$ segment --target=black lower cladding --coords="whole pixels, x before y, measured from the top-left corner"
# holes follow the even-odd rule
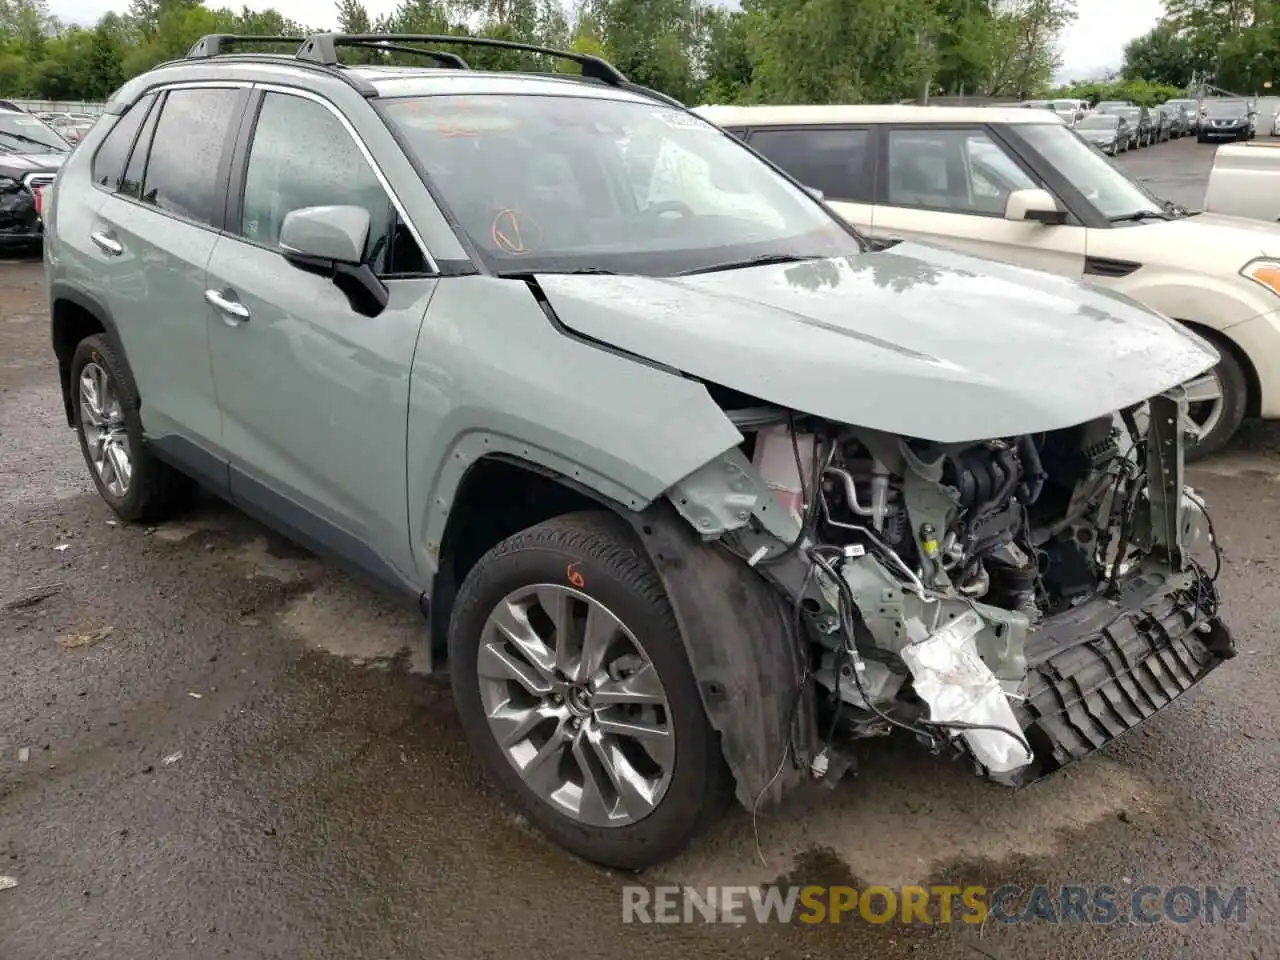
[[[1140,577],[1128,585],[1118,604],[1101,597],[1080,605],[1048,621],[1028,642],[1026,700],[1018,706],[1024,733],[1037,758],[1013,779],[1012,786],[1026,785],[1096,751],[1145,721],[1205,678],[1216,667],[1236,654],[1227,626],[1217,616],[1215,587],[1206,576],[1194,571],[1185,586],[1172,587]]]

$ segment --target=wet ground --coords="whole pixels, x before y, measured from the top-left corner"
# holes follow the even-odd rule
[[[898,925],[643,926],[621,924],[623,877],[577,862],[532,833],[497,800],[465,747],[444,680],[417,672],[424,632],[414,616],[215,502],[159,529],[118,525],[91,489],[72,433],[64,426],[49,352],[39,265],[0,261],[0,871],[18,884],[0,891],[0,958],[358,958],[608,956],[857,958],[1280,957],[1280,726],[1277,585],[1280,569],[1280,430],[1254,426],[1232,452],[1191,472],[1211,502],[1227,560],[1222,584],[1242,654],[1133,735],[1063,774],[1014,795],[895,740],[867,745],[858,777],[759,820],[759,856],[749,814],[735,810],[694,852],[640,879],[643,883],[730,884],[776,880],[839,884],[1111,885],[1124,897],[1139,885],[1249,887],[1246,923],[1118,925]],[[1192,140],[1134,154],[1155,176],[1179,181],[1177,157],[1203,158]]]

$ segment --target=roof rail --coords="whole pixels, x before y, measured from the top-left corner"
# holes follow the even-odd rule
[[[376,47],[386,43],[419,42],[437,44],[452,44],[510,50],[541,54],[576,63],[580,66],[583,77],[600,81],[612,86],[622,87],[630,85],[627,77],[606,60],[595,56],[524,43],[481,37],[457,35],[411,34],[361,34],[353,35],[326,33],[310,36],[297,51],[297,59],[332,66],[338,65],[337,47]]]
[[[232,47],[248,44],[300,44],[305,42],[305,38],[294,36],[268,36],[221,34],[211,34],[203,37],[192,46],[184,59],[205,59],[229,53]]]

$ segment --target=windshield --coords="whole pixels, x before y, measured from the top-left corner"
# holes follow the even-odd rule
[[[1084,196],[1107,219],[1129,216],[1142,210],[1165,216],[1166,209],[1163,203],[1129,178],[1099,151],[1087,143],[1070,128],[1052,125],[1027,125],[1018,131],[1035,150]]]
[[[1204,108],[1206,115],[1213,117],[1245,117],[1248,113],[1248,108],[1246,102],[1239,100],[1232,100],[1228,101],[1207,101]]]
[[[67,154],[70,150],[70,145],[54,131],[37,118],[24,115],[0,115],[0,151],[9,153],[46,154]]]
[[[1113,111],[1115,115],[1123,117],[1131,122],[1138,122],[1141,118],[1141,111],[1137,108],[1118,108]]]
[[[1190,111],[1196,107],[1196,102],[1192,100],[1171,100],[1166,102],[1165,106],[1171,108],[1175,111],[1180,108]]]
[[[1119,118],[1112,115],[1090,115],[1082,119],[1078,125],[1078,129],[1086,130],[1095,129],[1114,129],[1118,126]]]
[[[426,172],[443,203],[495,273],[608,272],[669,276],[749,261],[857,255],[864,249],[858,237],[805,191],[786,180],[734,138],[692,114],[657,103],[547,95],[404,97],[382,101],[378,106]]]

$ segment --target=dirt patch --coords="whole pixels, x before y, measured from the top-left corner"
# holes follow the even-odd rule
[[[376,664],[407,657],[410,670],[424,670],[427,635],[423,618],[415,611],[395,605],[352,583],[342,581],[330,583],[297,599],[289,605],[282,617],[282,625],[311,648],[363,664]]]

